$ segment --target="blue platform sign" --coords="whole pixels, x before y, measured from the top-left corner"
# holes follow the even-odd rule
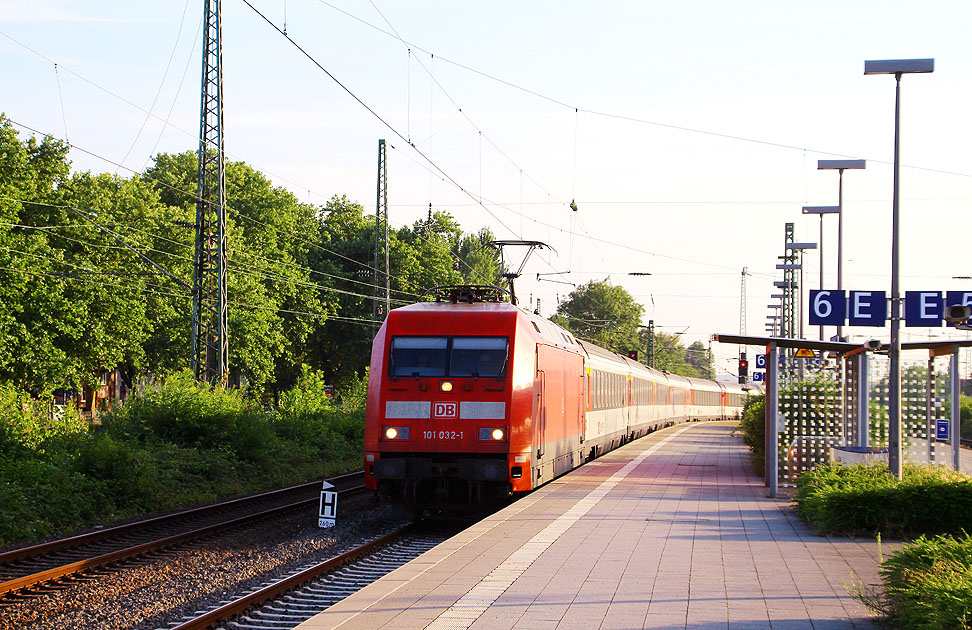
[[[948,419],[938,419],[936,423],[936,439],[939,440],[946,441],[950,440],[950,423]]]
[[[849,305],[849,323],[853,326],[865,326],[884,327],[887,319],[887,305],[884,291],[851,291]],[[814,325],[812,319],[810,325]]]
[[[905,299],[905,325],[911,327],[917,326],[926,327],[941,327],[943,315],[943,309],[941,292],[935,291],[907,291]]]
[[[752,378],[753,382],[765,382],[765,373],[763,372],[753,372],[752,374]]]
[[[814,326],[841,326],[846,316],[847,305],[844,290],[810,290],[810,302],[809,325]]]
[[[963,305],[972,306],[972,291],[948,291],[946,294],[945,306]],[[967,325],[972,325],[972,318],[963,322]],[[954,327],[956,324],[948,323],[948,327]]]
[[[765,369],[767,364],[767,354],[757,354],[755,358],[755,365],[756,369]]]

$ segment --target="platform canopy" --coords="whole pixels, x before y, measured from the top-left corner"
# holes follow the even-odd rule
[[[714,334],[711,340],[723,343],[766,347],[773,343],[779,348],[785,348],[819,350],[841,354],[846,354],[864,350],[879,351],[888,351],[890,343],[882,343],[873,346],[857,343],[813,340],[793,338],[750,336],[731,334]],[[972,347],[972,339],[956,339],[954,340],[932,340],[913,342],[906,342],[901,344],[902,350],[920,350],[925,349],[935,356],[949,353],[956,348]]]

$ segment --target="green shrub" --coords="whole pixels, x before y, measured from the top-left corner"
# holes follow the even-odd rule
[[[42,537],[78,528],[79,524],[105,522],[121,516],[117,512],[110,483],[89,478],[51,462],[32,459],[14,460],[4,457],[0,462],[0,517],[0,545]]]
[[[752,453],[751,462],[753,472],[760,476],[764,475],[765,448],[765,396],[754,396],[747,399],[740,424],[743,442],[749,447]]]
[[[48,403],[32,399],[25,393],[7,384],[0,384],[0,455],[39,449],[45,441],[62,436],[76,435],[86,432],[87,424],[75,407],[71,406],[55,409]]]
[[[845,466],[840,464],[830,464],[805,472],[798,479],[795,500],[800,515],[822,534],[851,535],[881,535],[886,537],[901,538],[947,533],[956,535],[972,522],[972,478],[945,468],[906,464],[903,469],[903,479],[899,481],[889,474],[887,464]]]
[[[245,399],[238,390],[211,387],[196,380],[190,372],[183,371],[168,378],[164,384],[130,397],[124,405],[105,414],[102,419],[105,430],[120,439],[145,442],[160,441],[180,446],[207,449],[226,446],[243,459],[261,460],[266,457],[266,446],[270,439],[270,427],[266,415],[258,405]]]
[[[880,570],[885,592],[878,608],[888,615],[889,620],[904,628],[916,628],[942,630],[958,630],[972,628],[972,538],[964,534],[956,538],[942,535],[929,539],[923,536],[903,547],[882,564]]]
[[[360,467],[363,442],[364,410],[354,401],[365,397],[356,393],[363,386],[356,384],[339,409],[323,393],[323,379],[306,370],[296,390],[284,393],[280,410],[266,411],[244,398],[239,392],[208,388],[184,373],[171,378],[163,386],[150,389],[103,416],[102,425],[89,428],[75,416],[53,422],[38,420],[28,397],[0,388],[0,415],[0,432],[0,545],[69,532],[130,517],[204,503],[322,478]]]

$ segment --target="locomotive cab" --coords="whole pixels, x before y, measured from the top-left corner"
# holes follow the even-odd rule
[[[368,487],[416,512],[433,511],[445,506],[462,510],[507,500],[524,474],[524,458],[513,453],[524,448],[524,439],[509,422],[515,408],[516,374],[515,364],[517,308],[505,302],[455,302],[423,302],[392,311],[373,343],[365,438],[366,480]]]

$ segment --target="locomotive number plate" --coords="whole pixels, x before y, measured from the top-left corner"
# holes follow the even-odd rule
[[[423,439],[429,439],[452,440],[462,439],[464,432],[460,431],[423,431]]]

